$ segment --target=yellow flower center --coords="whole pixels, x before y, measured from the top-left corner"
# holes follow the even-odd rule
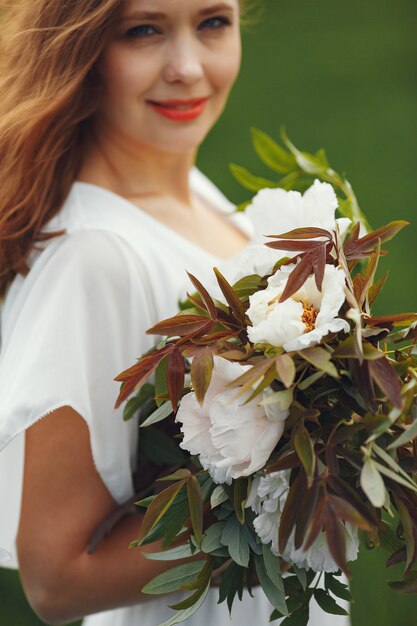
[[[308,306],[305,302],[300,302],[303,306],[302,322],[306,325],[306,332],[313,331],[315,327],[316,321],[319,311],[312,306],[313,305]]]

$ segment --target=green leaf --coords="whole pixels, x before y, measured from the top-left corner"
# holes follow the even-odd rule
[[[322,371],[335,378],[339,378],[339,375],[335,366],[331,361],[331,355],[328,351],[323,348],[319,347],[312,347],[297,352],[301,357],[312,365],[319,370]]]
[[[262,277],[256,274],[252,274],[244,277],[233,284],[233,289],[237,294],[239,298],[247,298],[255,292],[260,290],[263,279]]]
[[[174,538],[178,536],[184,526],[185,522],[189,519],[189,512],[187,502],[187,494],[186,489],[182,489],[168,509],[143,542],[144,545],[154,543],[155,541],[162,540],[162,548],[165,549],[169,548]]]
[[[333,358],[351,359],[349,358],[358,359],[357,353],[355,347],[355,343],[354,338],[352,335],[338,345],[333,354]],[[381,358],[385,356],[383,352],[374,347],[370,342],[365,341],[362,343],[363,353],[363,358],[366,360],[372,360]]]
[[[404,486],[414,491],[417,491],[417,486],[409,477],[408,480],[404,479],[401,475],[391,470],[385,466],[376,461],[374,461],[375,466],[378,471],[382,474]]]
[[[330,590],[333,594],[339,598],[347,601],[351,601],[352,595],[349,590],[348,586],[342,583],[338,580],[330,573],[325,573],[325,584],[326,588]]]
[[[150,560],[162,561],[166,561],[177,560],[184,558],[189,558],[194,555],[199,553],[200,551],[197,547],[192,551],[189,543],[187,543],[162,552],[152,553],[147,552],[143,550],[141,553],[144,557]]]
[[[155,577],[142,588],[142,593],[153,594],[159,594],[172,592],[181,589],[185,584],[189,584],[196,579],[199,572],[203,569],[204,563],[203,560],[183,564],[175,567]]]
[[[186,482],[187,481],[183,480],[172,485],[157,495],[148,508],[140,528],[138,540],[140,546],[147,536],[161,519],[172,504]]]
[[[250,552],[248,543],[242,531],[242,528],[235,516],[230,516],[227,521],[223,530],[221,538],[222,544],[228,547],[232,559],[238,564],[244,567],[248,567]]]
[[[203,503],[201,490],[199,482],[195,476],[190,476],[187,482],[187,493],[191,519],[193,531],[198,544],[201,543],[203,528]]]
[[[309,619],[309,607],[304,605],[298,609],[291,614],[290,616],[285,618],[280,624],[280,626],[307,626]]]
[[[182,480],[184,479],[188,480],[192,474],[191,475],[191,471],[185,468],[182,468],[173,473],[169,474],[158,479],[157,478],[157,482]]]
[[[294,447],[306,473],[308,485],[309,488],[313,481],[316,463],[316,459],[314,451],[314,447],[308,432],[304,425],[304,421],[301,419],[297,424],[294,430],[293,441]]]
[[[312,374],[303,380],[302,381],[302,382],[297,384],[297,388],[302,391],[306,390],[307,389],[314,384],[314,383],[325,375],[325,372],[321,371],[319,371]]]
[[[416,545],[414,531],[414,526],[413,521],[411,517],[410,512],[404,503],[400,498],[395,498],[395,500],[403,529],[406,545],[407,558],[405,568],[406,572],[411,564],[414,556]]]
[[[342,607],[337,604],[335,600],[322,589],[314,589],[314,597],[316,601],[324,612],[332,614],[337,615],[348,615],[348,612]]]
[[[296,575],[298,580],[302,586],[304,592],[307,588],[307,581],[306,570],[302,568],[298,568],[297,566],[293,565],[293,569]]]
[[[372,459],[368,458],[365,462],[361,470],[360,483],[363,490],[373,506],[379,508],[383,506],[385,502],[385,486],[382,478]]]
[[[238,520],[240,524],[243,524],[245,520],[245,504],[247,499],[248,485],[248,480],[245,478],[242,478],[234,480],[233,485],[233,500],[235,513]]]
[[[281,174],[287,174],[296,168],[296,164],[294,156],[290,154],[265,133],[255,128],[251,128],[251,133],[253,145],[256,152],[260,159],[271,169]]]
[[[221,576],[219,590],[219,596],[218,605],[226,600],[230,614],[231,612],[233,603],[236,593],[241,601],[242,598],[243,588],[244,568],[238,565],[234,562],[232,562]]]
[[[166,355],[160,362],[155,372],[155,400],[158,407],[165,401],[161,399],[168,395],[168,391],[166,381],[166,375],[168,363],[169,355]]]
[[[123,410],[123,417],[124,421],[128,421],[133,418],[136,413],[143,404],[148,400],[154,396],[154,386],[149,383],[144,383],[140,388],[136,396],[130,399],[126,404]]]
[[[372,447],[373,451],[388,465],[397,473],[401,475],[404,479],[404,480],[408,482],[410,488],[415,489],[417,488],[416,483],[412,479],[389,454],[375,443],[374,443]]]
[[[202,539],[201,546],[202,551],[206,553],[210,553],[223,547],[223,545],[221,541],[221,537],[225,526],[225,522],[218,522],[211,525],[205,532]]]
[[[269,577],[275,586],[282,594],[284,601],[285,599],[285,591],[281,572],[280,561],[279,557],[275,556],[268,545],[262,544],[262,554],[264,561],[266,571]]]
[[[217,485],[213,491],[211,495],[210,501],[211,507],[212,509],[218,506],[227,500],[228,500],[228,496],[222,485]]]
[[[397,448],[406,444],[411,441],[417,437],[417,419],[411,425],[407,427],[401,435],[393,442],[387,447],[388,450]]]
[[[311,175],[317,175],[324,176],[328,171],[327,166],[324,166],[320,157],[318,158],[315,156],[306,152],[302,152],[295,147],[289,139],[283,127],[281,130],[281,137],[284,143],[290,151],[293,154],[300,169]]]
[[[390,582],[389,585],[392,589],[404,594],[409,594],[409,593],[413,594],[417,593],[417,571],[413,571],[408,575],[406,576],[404,580],[400,581]]]
[[[263,557],[256,555],[254,556],[256,571],[259,581],[264,592],[272,606],[284,615],[288,615],[288,611],[285,599],[285,593],[280,590],[272,581],[267,572],[266,566]]]
[[[167,401],[160,405],[140,426],[142,428],[150,426],[162,421],[168,417],[173,411],[172,405],[170,401]]]
[[[256,192],[264,188],[274,188],[278,187],[278,183],[261,177],[256,176],[252,174],[245,168],[236,164],[231,163],[229,166],[231,172],[236,180],[244,187],[252,192]]]
[[[186,462],[187,458],[186,454],[181,450],[176,442],[165,433],[155,427],[151,426],[140,431],[139,446],[139,455],[160,466],[178,465],[182,465]]]
[[[181,623],[193,615],[201,606],[204,602],[207,596],[208,592],[210,588],[210,581],[203,590],[201,594],[193,606],[181,611],[180,611],[171,618],[163,623],[159,624],[159,626],[173,626],[177,624]]]

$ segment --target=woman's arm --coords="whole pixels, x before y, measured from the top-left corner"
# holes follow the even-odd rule
[[[139,592],[143,585],[156,575],[172,567],[177,563],[148,560],[142,555],[143,551],[156,552],[161,547],[159,542],[133,550],[128,549],[129,543],[137,537],[143,515],[126,516],[117,524],[108,537],[101,542],[93,555],[87,554],[87,546],[93,530],[116,505],[95,468],[91,452],[88,428],[83,418],[70,407],[62,407],[41,420],[26,431],[25,468],[21,515],[17,541],[17,547],[22,583],[29,601],[38,615],[49,624],[62,624],[96,612],[143,602],[151,597]]]

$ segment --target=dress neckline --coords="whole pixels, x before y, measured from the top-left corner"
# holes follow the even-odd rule
[[[194,242],[173,228],[165,224],[137,205],[126,198],[100,185],[74,180],[73,187],[77,190],[86,189],[107,196],[126,210],[133,212],[154,227],[156,227],[170,237],[173,237],[183,245],[187,245],[200,253],[202,253],[210,259],[218,263],[228,261],[230,257],[226,258],[220,257],[212,253],[205,248]],[[220,202],[222,199],[221,194],[217,203],[208,193],[203,191],[197,180],[197,176],[201,176],[204,182],[211,183],[197,168],[193,168],[190,172],[190,187],[193,192],[205,201],[208,207],[232,222],[232,225],[248,238],[248,233],[244,227],[232,219],[236,214],[230,210],[233,206],[224,196],[224,204]]]

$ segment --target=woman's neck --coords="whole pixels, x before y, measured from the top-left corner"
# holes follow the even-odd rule
[[[128,199],[150,199],[160,197],[170,197],[182,203],[191,205],[192,199],[189,184],[189,173],[195,162],[196,151],[190,151],[185,153],[165,152],[156,149],[152,146],[139,146],[129,139],[108,135],[92,136],[86,148],[84,158],[77,177],[78,181],[96,184],[101,186]]]

